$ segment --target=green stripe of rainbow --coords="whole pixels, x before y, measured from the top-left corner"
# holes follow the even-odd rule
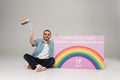
[[[81,46],[72,46],[74,47],[70,47],[63,50],[55,56],[55,62],[54,67],[61,68],[64,63],[69,59],[76,56],[80,56],[85,58],[92,62],[92,63],[95,67],[95,68],[100,70],[104,68],[104,62],[103,58],[98,54],[100,53],[98,53],[92,49],[87,47]]]

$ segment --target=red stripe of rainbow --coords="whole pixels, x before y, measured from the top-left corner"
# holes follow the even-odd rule
[[[55,62],[54,67],[61,68],[64,63],[69,59],[76,56],[80,56],[85,58],[92,62],[92,63],[95,67],[95,68],[100,70],[104,68],[104,62],[103,58],[98,54],[100,53],[98,53],[92,49],[87,47],[81,46],[72,46],[74,47],[70,47],[63,50],[55,56]]]

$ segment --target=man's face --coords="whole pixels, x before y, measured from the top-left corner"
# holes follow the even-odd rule
[[[43,34],[43,38],[46,42],[47,41],[50,39],[51,35],[52,34],[48,31],[45,31]]]

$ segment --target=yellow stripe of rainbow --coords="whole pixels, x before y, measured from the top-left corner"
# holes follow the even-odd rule
[[[96,69],[100,69],[99,70],[104,68],[104,62],[103,58],[98,54],[100,53],[98,53],[92,49],[87,47],[81,46],[74,46],[63,50],[55,56],[55,62],[54,67],[58,67],[58,68],[62,67],[62,66],[67,59],[71,57],[72,58],[74,56],[81,56],[86,58],[90,60],[96,68]]]

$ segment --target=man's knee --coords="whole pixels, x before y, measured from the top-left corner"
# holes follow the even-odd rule
[[[24,59],[27,59],[29,55],[30,54],[24,54],[23,58],[24,56]]]
[[[50,57],[50,61],[53,65],[55,63],[55,59],[52,57],[51,59]]]

